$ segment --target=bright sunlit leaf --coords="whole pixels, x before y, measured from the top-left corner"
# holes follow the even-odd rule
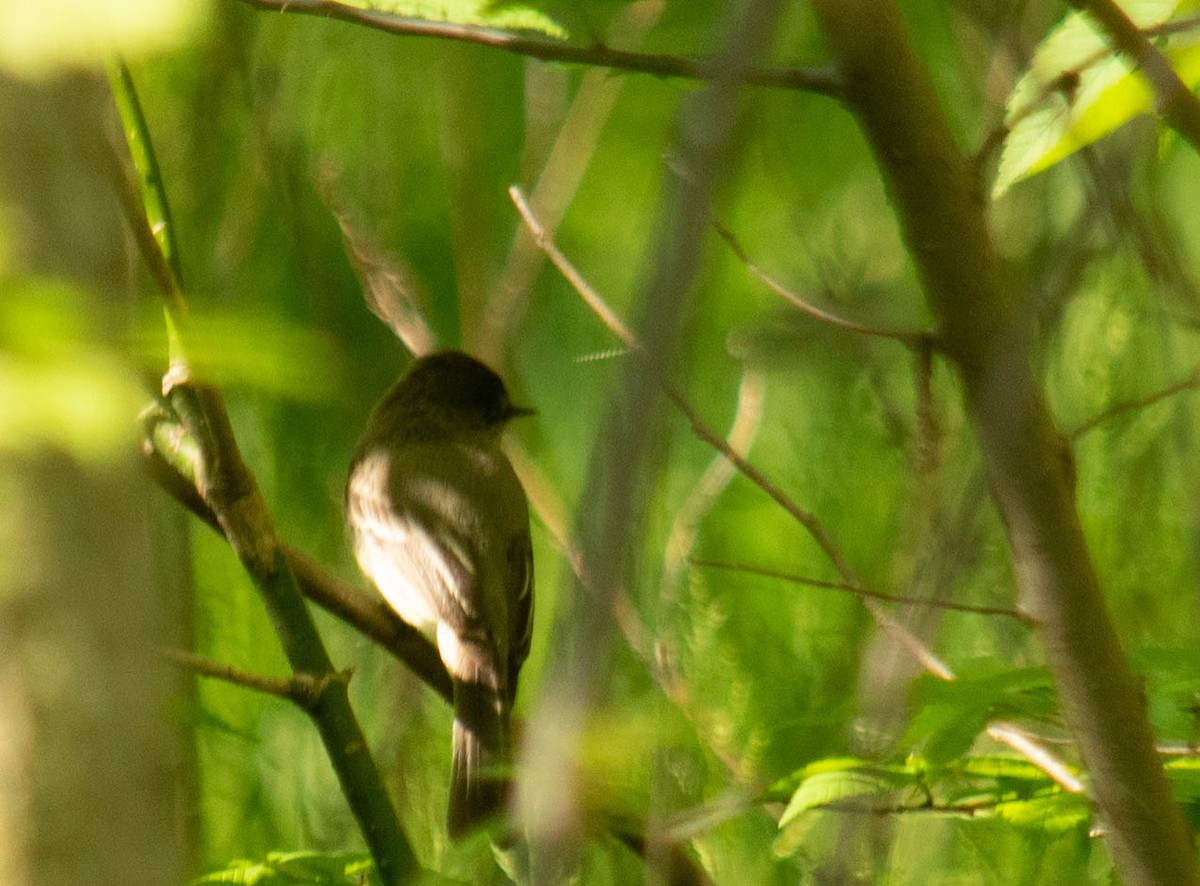
[[[208,5],[202,0],[119,0],[99,3],[86,0],[0,0],[0,66],[23,76],[42,76],[64,67],[86,66],[102,62],[114,52],[130,57],[177,46],[194,32],[203,19]]]
[[[807,767],[799,785],[780,820],[780,828],[786,827],[791,821],[804,812],[827,805],[852,800],[862,801],[867,805],[899,789],[912,787],[917,783],[918,772],[899,766],[893,766],[846,758],[837,758],[818,762]]]
[[[439,22],[490,27],[495,29],[535,31],[564,40],[567,35],[561,25],[531,5],[520,3],[497,3],[490,0],[379,0],[375,2],[346,3],[342,5],[388,12],[401,16]]]
[[[1079,828],[1091,819],[1091,805],[1086,795],[1068,793],[1061,791],[1053,791],[1043,795],[1030,798],[998,803],[994,809],[995,813],[1008,823],[1040,833],[1063,832]]]
[[[1007,104],[1006,124],[1009,128],[993,189],[993,197],[1000,197],[1012,185],[1050,167],[1140,115],[1154,110],[1154,97],[1149,85],[1128,60],[1113,51],[1105,34],[1085,13],[1072,13],[1039,45],[1028,70],[1011,92]],[[1163,51],[1182,80],[1191,88],[1200,83],[1200,34],[1194,28],[1174,35]],[[1120,5],[1143,29],[1166,22],[1174,13],[1195,9],[1195,0],[1127,0]]]

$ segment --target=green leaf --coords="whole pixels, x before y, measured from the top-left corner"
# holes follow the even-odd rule
[[[315,886],[348,886],[365,882],[363,878],[374,868],[368,857],[361,853],[343,852],[324,853],[307,851],[269,853],[265,861],[240,859],[232,861],[224,868],[191,880],[192,886],[204,886],[223,883],[254,884],[258,886],[280,886],[298,884],[311,884]]]
[[[920,771],[904,766],[880,764],[854,758],[831,758],[813,763],[803,771],[800,782],[779,822],[780,828],[784,828],[798,816],[809,810],[848,800],[866,800],[888,797],[890,802],[895,791],[914,787],[919,783]]]
[[[916,682],[913,704],[916,710],[905,737],[910,744],[923,744],[922,752],[931,765],[940,765],[965,754],[989,721],[1000,717],[1041,719],[1051,715],[1056,708],[1048,674],[1043,668],[1024,668],[977,675],[964,674],[952,682],[925,676]]]
[[[1085,13],[1075,11],[1041,42],[1029,67],[1010,94],[1007,104],[1006,124],[1009,128],[993,189],[993,198],[999,197],[1014,184],[1048,168],[1114,130],[1135,117],[1153,110],[1154,96],[1144,77],[1123,57],[1110,49],[1107,37]],[[1200,82],[1200,50],[1194,30],[1174,35],[1164,51],[1180,78],[1192,88]],[[1121,5],[1138,25],[1144,28],[1164,23],[1176,12],[1195,7],[1195,0],[1126,0]]]
[[[1030,798],[998,803],[994,808],[996,815],[1013,825],[1038,831],[1063,832],[1084,826],[1091,820],[1091,809],[1087,796],[1057,791]]]
[[[1052,783],[1044,772],[1024,757],[998,755],[982,755],[967,757],[955,769],[958,774],[968,777],[993,779],[1001,783],[1026,783],[1049,787]]]
[[[291,322],[285,318],[254,311],[224,311],[189,315],[185,334],[186,356],[191,369],[199,379],[222,386],[241,385],[299,401],[316,402],[327,401],[335,395],[342,366],[340,359],[328,337],[318,330]],[[136,356],[151,370],[161,372],[166,366],[167,355],[162,350],[163,332],[156,321],[141,330],[135,343]],[[175,330],[169,326],[168,337],[175,338]]]

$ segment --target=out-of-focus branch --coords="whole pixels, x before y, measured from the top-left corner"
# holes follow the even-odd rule
[[[318,179],[318,193],[341,230],[347,254],[362,285],[364,300],[370,309],[401,341],[413,356],[423,356],[436,348],[436,335],[421,310],[423,296],[418,279],[413,270],[394,257],[386,253],[373,234],[339,192],[337,175],[332,167],[326,166]]]
[[[990,737],[1016,750],[1029,760],[1069,793],[1081,794],[1086,790],[1081,780],[1073,770],[1049,751],[1033,737],[1013,724],[1002,721],[996,721],[987,725],[986,732]]]
[[[582,822],[576,790],[575,760],[584,724],[607,684],[614,633],[612,610],[618,592],[636,568],[636,543],[644,523],[657,451],[652,444],[663,416],[656,390],[670,367],[701,258],[703,219],[730,163],[734,146],[734,123],[739,119],[741,91],[753,64],[770,44],[782,6],[777,0],[753,0],[730,10],[728,33],[711,65],[710,87],[682,105],[676,130],[676,151],[692,176],[671,182],[664,195],[656,259],[640,295],[639,336],[647,346],[630,363],[594,449],[584,496],[589,503],[578,531],[587,585],[571,587],[559,643],[549,663],[542,696],[530,721],[519,769],[518,809],[531,835],[532,854],[540,881],[553,882],[574,856]]]
[[[717,561],[693,557],[690,561],[695,566],[755,575],[810,587],[844,592],[861,599],[867,599],[910,606],[935,608],[971,614],[1012,618],[1027,624],[1032,624],[1030,617],[1017,609],[977,605],[905,595],[898,595],[843,582],[831,582],[748,564]]]

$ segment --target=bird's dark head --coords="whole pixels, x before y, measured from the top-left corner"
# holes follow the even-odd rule
[[[376,409],[371,421],[372,430],[383,436],[407,439],[433,439],[502,429],[507,422],[516,417],[532,414],[533,410],[513,405],[501,377],[482,362],[460,351],[444,350],[419,358],[385,396]]]

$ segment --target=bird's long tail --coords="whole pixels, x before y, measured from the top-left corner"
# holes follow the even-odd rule
[[[452,738],[452,772],[448,816],[448,831],[453,838],[460,837],[500,811],[505,799],[507,788],[506,768],[509,762],[509,707],[494,687],[479,683],[467,683],[455,681],[454,686],[454,703],[455,715]]]

